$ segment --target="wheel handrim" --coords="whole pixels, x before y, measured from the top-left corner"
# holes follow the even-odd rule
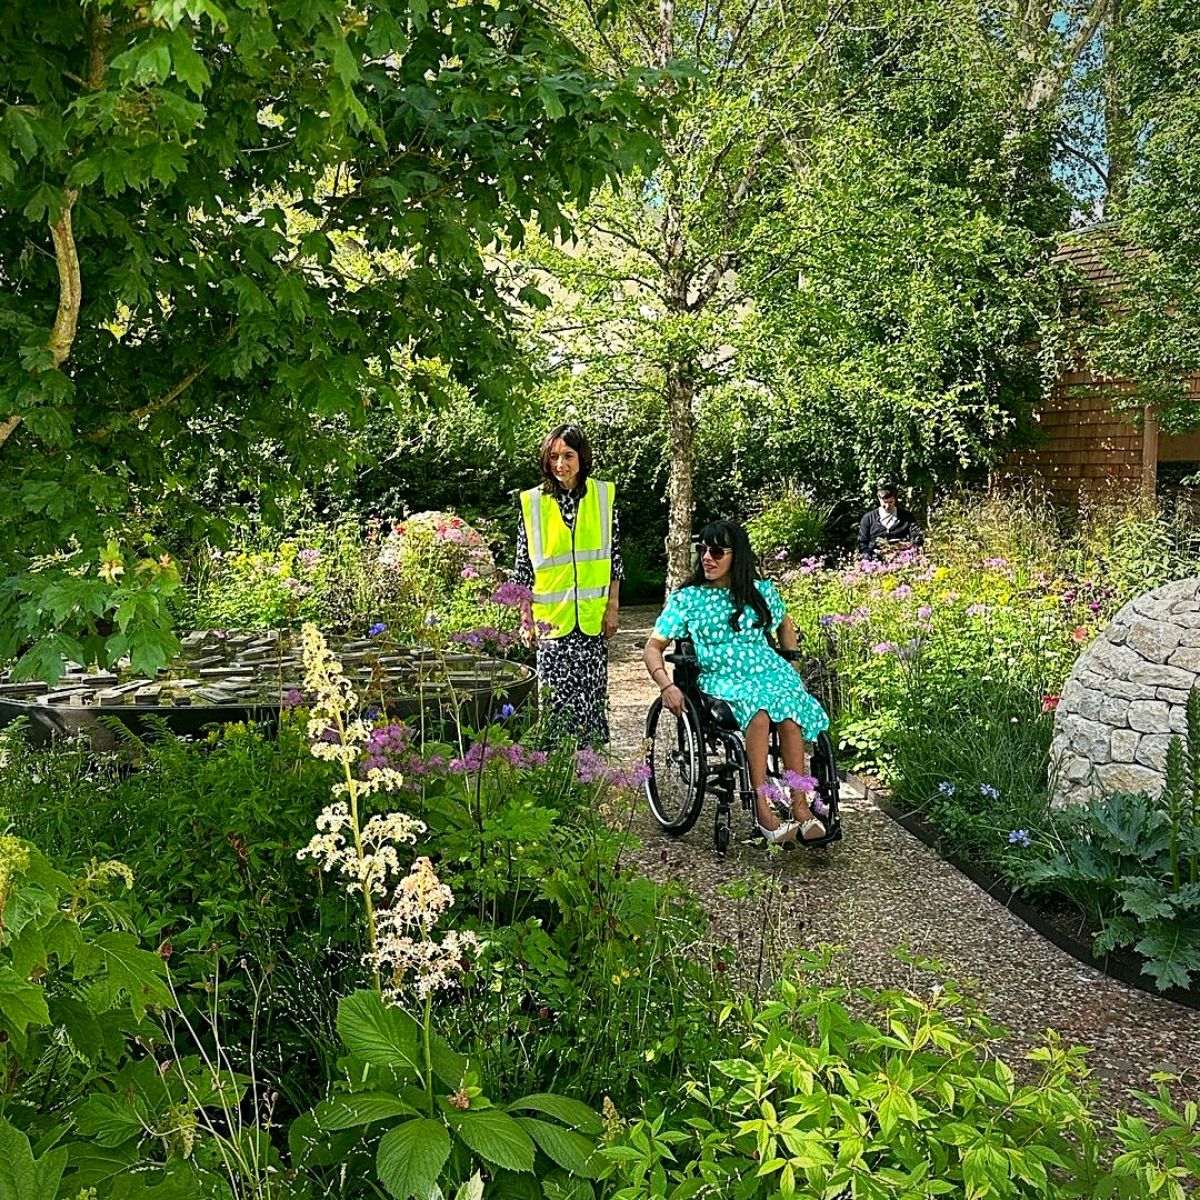
[[[648,748],[648,758],[654,786],[651,801],[660,820],[667,824],[677,823],[689,813],[698,769],[698,746],[689,722],[664,710],[659,714]]]

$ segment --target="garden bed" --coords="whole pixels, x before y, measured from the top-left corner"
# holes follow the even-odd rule
[[[1061,905],[1032,903],[1018,895],[1003,877],[946,852],[937,830],[918,813],[904,812],[892,803],[886,789],[869,777],[850,774],[846,777],[851,785],[860,789],[873,804],[1042,936],[1079,961],[1106,975],[1140,991],[1200,1011],[1200,988],[1159,990],[1141,970],[1141,959],[1134,954],[1099,956],[1092,952],[1092,936],[1098,931],[1082,927],[1078,911]]]

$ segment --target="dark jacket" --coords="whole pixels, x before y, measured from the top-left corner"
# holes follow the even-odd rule
[[[923,541],[923,534],[910,512],[898,504],[896,511],[897,521],[890,530],[885,528],[880,517],[878,508],[873,508],[863,516],[860,522],[857,542],[858,554],[863,557],[877,557],[879,541],[889,541],[908,542],[919,546]]]

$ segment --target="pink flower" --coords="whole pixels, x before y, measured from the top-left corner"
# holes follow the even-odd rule
[[[1071,636],[1072,639],[1077,645],[1087,640],[1089,633],[1088,629],[1083,626],[1078,626],[1072,631]]]
[[[1054,711],[1058,706],[1061,700],[1061,696],[1056,694],[1046,693],[1042,698],[1041,709],[1043,713],[1049,713]]]
[[[917,609],[917,618],[923,621],[928,621],[932,615],[932,608],[926,604]]]
[[[888,641],[883,641],[874,644],[871,648],[872,652],[877,655],[885,655],[897,652],[898,648],[895,643]]]

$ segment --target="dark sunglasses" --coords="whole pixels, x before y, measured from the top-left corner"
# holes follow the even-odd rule
[[[719,561],[730,551],[730,547],[702,542],[698,544],[698,555],[702,558],[706,551],[714,561]]]

